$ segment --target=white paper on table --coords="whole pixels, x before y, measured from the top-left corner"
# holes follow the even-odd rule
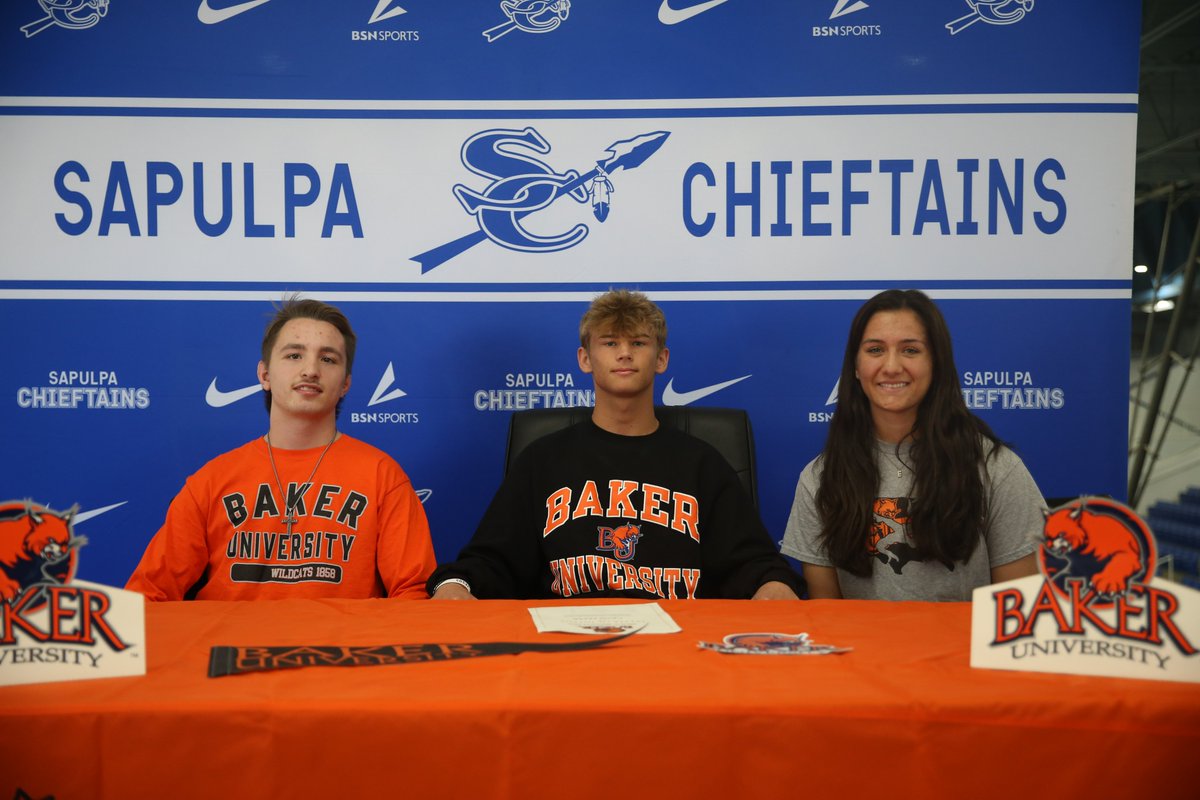
[[[536,607],[528,609],[539,632],[559,632],[598,635],[610,635],[635,630],[639,633],[678,633],[683,629],[656,603],[602,606],[564,606]]]

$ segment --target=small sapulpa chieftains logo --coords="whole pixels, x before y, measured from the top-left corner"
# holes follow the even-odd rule
[[[605,151],[607,155],[595,161],[595,167],[582,172],[572,169],[560,172],[539,158],[551,152],[551,144],[535,128],[527,127],[523,129],[490,129],[478,132],[466,140],[461,149],[461,161],[466,170],[490,181],[479,190],[463,184],[454,185],[453,190],[463,209],[475,219],[480,229],[412,257],[425,273],[487,239],[506,249],[524,252],[555,252],[576,246],[587,236],[589,228],[581,223],[560,234],[539,236],[523,226],[520,221],[566,195],[578,203],[590,203],[595,220],[603,223],[609,216],[615,187],[611,176],[619,169],[631,170],[641,165],[660,148],[670,134],[665,131],[656,131],[613,142]]]
[[[500,9],[507,19],[502,23],[482,32],[489,43],[515,30],[535,34],[548,33],[557,29],[569,16],[571,4],[569,0],[501,0]]]
[[[45,16],[20,27],[27,39],[51,27],[56,26],[71,29],[85,29],[95,26],[108,12],[109,0],[37,0]]]
[[[953,36],[979,21],[992,25],[1009,25],[1020,21],[1034,8],[1034,0],[964,0],[972,12],[944,25]]]

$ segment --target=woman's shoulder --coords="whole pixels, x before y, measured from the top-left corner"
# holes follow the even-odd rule
[[[804,484],[811,484],[815,486],[819,484],[824,464],[824,454],[822,453],[813,458],[805,465],[800,474],[799,479],[799,483]]]
[[[994,442],[984,437],[982,444],[982,458],[981,469],[993,485],[1006,481],[1009,477],[1028,473],[1028,469],[1020,457],[1011,446],[1003,442]]]

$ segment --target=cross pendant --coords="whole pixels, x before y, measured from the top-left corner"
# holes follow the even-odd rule
[[[288,510],[287,515],[282,519],[286,526],[286,532],[288,536],[292,535],[292,526],[299,521],[292,510]]]

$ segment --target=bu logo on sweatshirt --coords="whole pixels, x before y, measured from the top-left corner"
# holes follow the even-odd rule
[[[622,525],[615,528],[598,526],[599,541],[596,550],[602,552],[611,552],[614,558],[620,561],[628,561],[633,558],[637,543],[641,539],[640,526],[632,525]]]

